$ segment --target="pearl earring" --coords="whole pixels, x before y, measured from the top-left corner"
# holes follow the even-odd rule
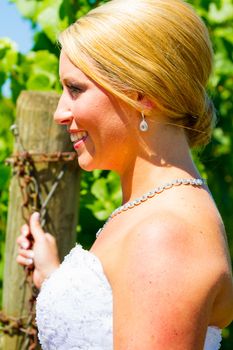
[[[142,132],[146,132],[148,129],[149,128],[147,123],[145,119],[144,113],[142,112],[141,111],[142,120],[139,126],[139,127]]]

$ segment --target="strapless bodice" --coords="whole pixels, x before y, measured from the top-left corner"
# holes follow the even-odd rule
[[[60,266],[43,284],[37,300],[36,311],[36,320],[39,332],[39,339],[43,350],[113,350],[112,312],[112,292],[111,287],[104,273],[102,265],[99,259],[92,253],[83,249],[80,245],[76,245],[66,257]],[[220,348],[221,336],[221,330],[216,327],[208,327],[206,337],[204,350],[217,350]]]

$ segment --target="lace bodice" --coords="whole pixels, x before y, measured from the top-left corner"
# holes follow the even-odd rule
[[[112,291],[109,283],[104,273],[100,260],[93,254],[83,249],[80,245],[76,245],[66,257],[58,269],[43,284],[39,295],[37,299],[36,316],[37,325],[39,330],[39,339],[43,350],[113,350],[112,323]],[[208,327],[204,350],[217,350],[220,348],[221,336],[221,331],[215,327]]]

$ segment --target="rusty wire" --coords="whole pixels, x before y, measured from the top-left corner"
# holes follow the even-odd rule
[[[17,176],[22,198],[21,212],[24,220],[28,225],[31,214],[35,211],[39,211],[41,215],[41,225],[44,226],[46,222],[46,218],[47,206],[55,191],[66,171],[66,163],[74,160],[76,156],[76,152],[59,152],[47,154],[45,153],[30,153],[26,151],[22,143],[17,126],[15,124],[10,128],[14,135],[17,148],[21,151],[14,154],[6,160],[7,164],[12,166],[14,175]],[[22,350],[35,350],[38,344],[37,329],[35,319],[35,303],[38,291],[33,282],[33,276],[34,266],[29,266],[24,268],[25,272],[25,277],[23,281],[23,285],[27,284],[29,286],[30,294],[29,301],[28,299],[29,312],[27,316],[15,317],[8,316],[1,312],[0,313],[0,321],[2,325],[0,331],[10,336],[19,335],[23,335],[23,341]],[[55,179],[45,200],[43,202],[37,175],[35,164],[43,162],[59,162],[64,163],[61,170]],[[31,246],[33,246],[33,238],[31,234],[29,238]]]
[[[76,157],[76,153],[74,152],[57,152],[47,154],[45,153],[28,152],[24,151],[22,152],[18,152],[12,155],[10,158],[6,159],[6,163],[10,165],[13,165],[18,162],[19,159],[23,160],[24,159],[29,159],[29,158],[34,162],[32,163],[36,163],[59,162],[57,161],[66,162],[73,161]]]

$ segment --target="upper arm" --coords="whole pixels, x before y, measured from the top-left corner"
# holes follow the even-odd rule
[[[113,282],[114,350],[164,350],[168,349],[181,350],[202,350],[203,346],[213,294],[206,269],[204,265],[205,258],[193,243],[192,232],[187,231],[185,224],[172,221],[165,225],[140,225],[125,245],[121,258],[120,269],[118,269]]]

